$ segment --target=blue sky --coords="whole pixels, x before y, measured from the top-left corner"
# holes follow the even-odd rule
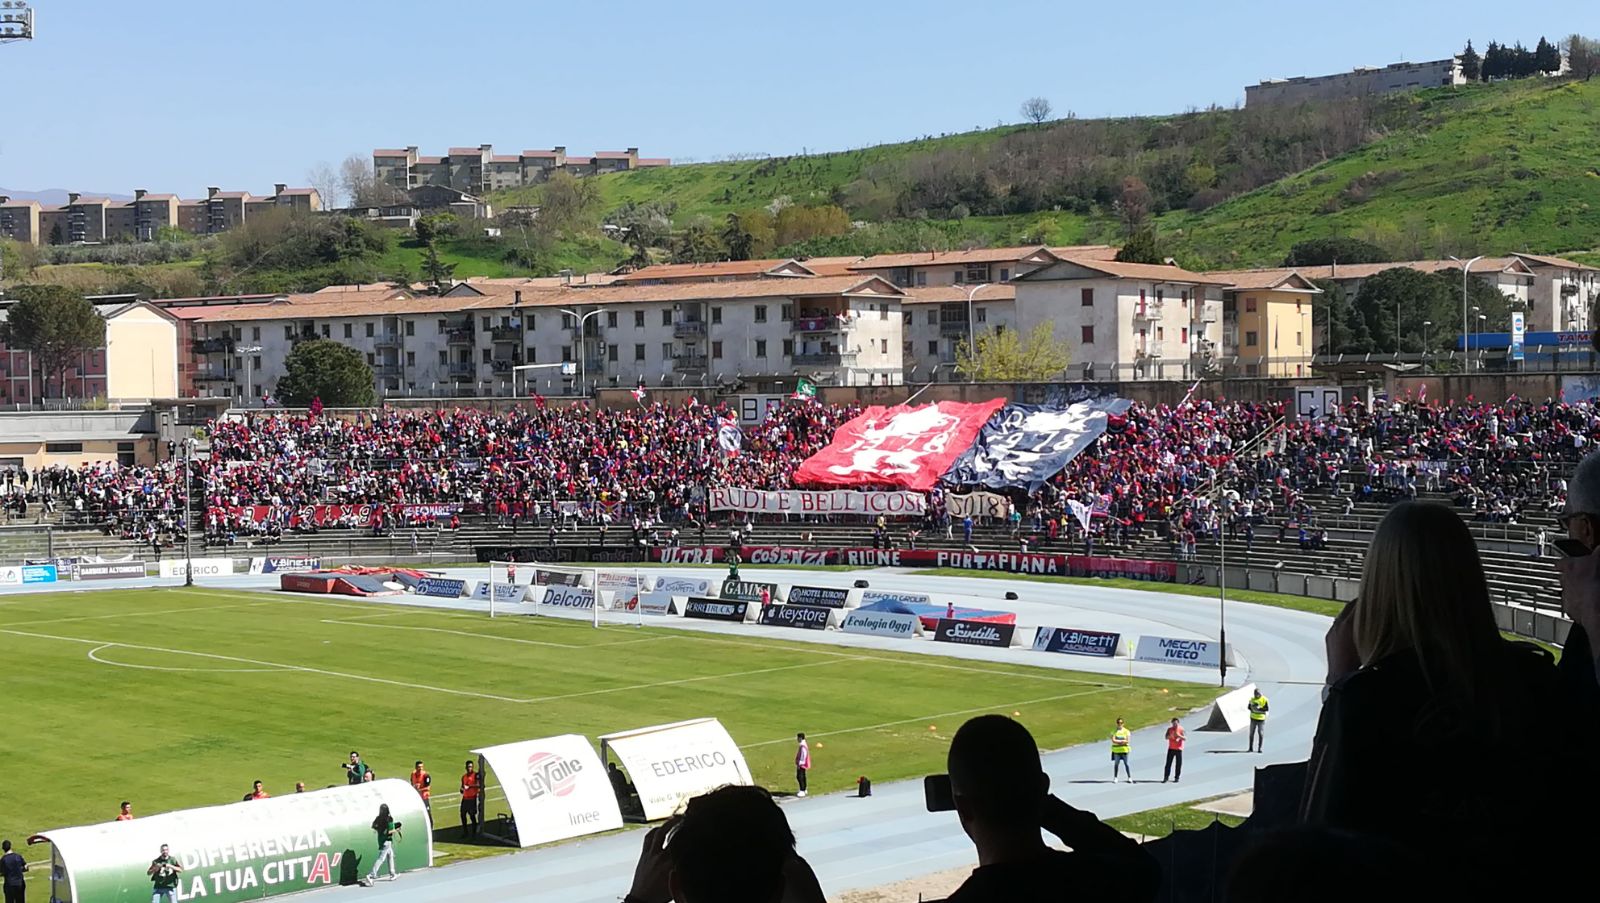
[[[425,154],[491,142],[500,153],[565,144],[574,154],[639,146],[644,155],[709,160],[732,154],[841,149],[1015,121],[1020,101],[1037,94],[1081,116],[1165,113],[1242,102],[1244,85],[1266,78],[1443,57],[1472,37],[1477,45],[1600,30],[1589,0],[1523,0],[1511,8],[1484,0],[1358,0],[1316,5],[1290,0],[1147,0],[1141,3],[955,2],[948,0],[769,3],[708,0],[579,2],[539,0],[272,0],[36,0],[38,40],[0,46],[0,78],[9,87],[0,106],[0,185],[15,189],[62,188],[129,193],[136,187],[195,196],[208,184],[263,193],[275,182],[303,183],[310,167],[385,146],[419,145]]]

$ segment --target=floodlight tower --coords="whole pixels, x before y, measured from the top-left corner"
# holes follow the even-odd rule
[[[34,39],[34,12],[26,0],[0,0],[0,44]]]

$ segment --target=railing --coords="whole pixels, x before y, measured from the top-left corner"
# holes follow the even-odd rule
[[[374,344],[379,347],[388,346],[396,346],[401,344],[400,335],[396,332],[381,332],[376,335],[374,339]]]
[[[399,376],[403,371],[402,365],[397,362],[390,363],[380,363],[373,365],[373,371],[376,376]]]
[[[472,344],[474,339],[474,329],[470,326],[460,326],[447,329],[447,342],[450,344]]]
[[[476,365],[470,362],[451,362],[449,366],[448,372],[451,377],[461,377],[468,378],[473,377],[476,373]]]
[[[707,331],[705,322],[698,320],[674,320],[673,325],[673,332],[675,337],[683,338],[690,337],[700,337],[705,335]]]
[[[856,365],[857,356],[855,352],[832,351],[797,353],[792,358],[794,365],[829,366],[847,366],[852,367]]]
[[[947,320],[941,319],[939,326],[940,336],[966,336],[971,328],[970,321],[966,320]]]
[[[1161,319],[1163,314],[1163,303],[1146,301],[1135,305],[1133,313],[1133,320],[1152,320]]]
[[[829,333],[850,331],[855,328],[855,318],[843,318],[833,315],[824,315],[795,318],[791,324],[791,331],[795,333]]]
[[[226,369],[197,368],[193,378],[197,382],[232,382],[236,377],[237,371]]]
[[[524,335],[524,329],[520,326],[493,326],[490,331],[492,341],[499,343],[520,343]]]
[[[192,349],[194,353],[199,354],[231,353],[234,347],[234,340],[230,337],[218,337],[214,338],[195,339],[192,343]]]

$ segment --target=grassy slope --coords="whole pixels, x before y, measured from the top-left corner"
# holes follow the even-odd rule
[[[1108,824],[1120,831],[1142,835],[1148,838],[1165,837],[1177,830],[1202,830],[1217,820],[1230,827],[1242,825],[1244,818],[1201,811],[1193,807],[1198,803],[1187,803],[1136,813],[1106,820]]]
[[[1162,228],[1180,250],[1214,263],[1276,264],[1295,241],[1334,234],[1357,234],[1371,226],[1427,231],[1438,226],[1473,239],[1484,249],[1555,252],[1594,247],[1600,232],[1600,174],[1593,148],[1594,124],[1600,116],[1600,83],[1531,81],[1427,93],[1418,97],[1428,124],[1417,130],[1388,136],[1361,149],[1198,214],[1174,213],[1162,218]],[[1364,202],[1351,199],[1348,187],[1362,177],[1378,182]]]
[[[1047,749],[1098,740],[1115,716],[1146,725],[1206,703],[1211,689],[1026,667],[784,642],[771,630],[736,639],[671,629],[592,628],[583,623],[410,610],[212,590],[140,590],[75,593],[67,610],[58,595],[6,596],[0,608],[8,687],[8,769],[18,775],[71,774],[71,781],[9,781],[0,788],[0,836],[25,837],[33,830],[108,819],[120,798],[133,800],[139,814],[236,800],[259,777],[273,793],[291,792],[296,779],[317,787],[343,780],[337,765],[349,749],[359,749],[383,777],[401,777],[416,757],[427,760],[447,791],[466,749],[569,731],[591,736],[618,729],[707,715],[720,717],[743,747],[758,782],[788,789],[794,732],[803,729],[813,737],[815,790],[849,788],[861,773],[883,782],[942,770],[948,737],[971,712],[1019,712]],[[101,657],[147,670],[129,670],[89,661],[86,652],[113,641],[131,645],[100,650]],[[444,832],[442,849],[458,857],[483,851],[449,843],[454,832]],[[176,650],[249,659],[243,662],[183,655]],[[243,673],[227,669],[291,666],[279,672]],[[895,693],[863,693],[861,688],[885,686]],[[396,685],[359,680],[355,675],[401,682]]]

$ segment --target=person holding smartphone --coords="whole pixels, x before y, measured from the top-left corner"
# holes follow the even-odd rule
[[[930,809],[955,809],[964,831],[976,846],[979,865],[945,903],[1043,903],[1065,899],[1063,888],[1070,888],[1071,899],[1106,898],[1124,903],[1154,900],[1161,885],[1161,867],[1142,847],[1092,814],[1076,809],[1049,792],[1049,777],[1043,771],[1037,744],[1023,725],[1002,715],[983,715],[965,722],[952,740],[947,758],[949,776],[935,776],[927,781]],[[1059,838],[1072,852],[1051,849],[1042,841],[1041,828]]]

